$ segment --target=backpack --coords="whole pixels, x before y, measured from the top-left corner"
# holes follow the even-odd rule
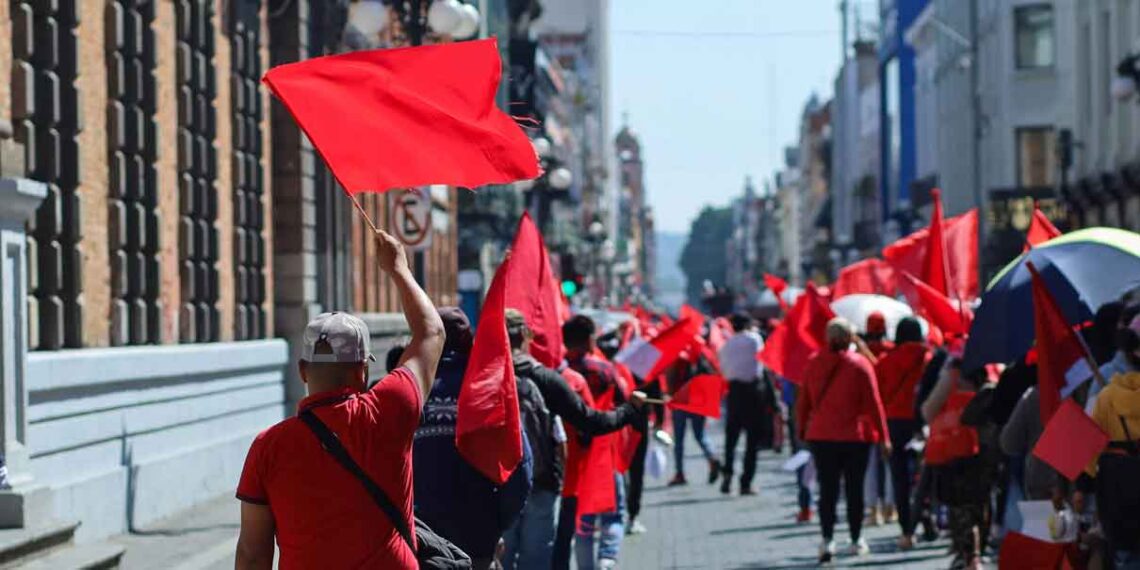
[[[470,570],[474,567],[469,556],[451,542],[436,533],[418,517],[414,517],[415,541],[401,511],[361,467],[353,460],[336,435],[310,409],[299,413],[299,418],[305,423],[319,440],[323,449],[327,452],[343,467],[359,480],[375,503],[388,518],[397,532],[413,552],[421,569],[438,570]]]
[[[1134,551],[1140,548],[1140,518],[1136,514],[1140,509],[1140,486],[1135,483],[1140,480],[1140,450],[1130,434],[1125,419],[1121,416],[1120,421],[1124,429],[1126,441],[1109,443],[1109,449],[1099,456],[1096,480],[1096,491],[1098,514],[1106,536],[1115,549]]]
[[[546,406],[538,388],[530,378],[520,374],[517,378],[518,399],[525,435],[530,446],[533,460],[533,478],[534,486],[557,492],[561,489],[562,470],[555,447],[553,422],[553,418]]]

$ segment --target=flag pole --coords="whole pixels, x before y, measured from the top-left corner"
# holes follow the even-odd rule
[[[354,194],[346,191],[345,193],[352,202],[357,210],[374,233],[378,232],[379,230],[371,218],[362,206]]]

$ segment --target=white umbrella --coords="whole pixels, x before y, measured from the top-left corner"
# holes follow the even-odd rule
[[[836,315],[844,318],[851,322],[859,333],[864,333],[868,316],[873,312],[880,312],[885,317],[887,328],[887,338],[893,341],[895,329],[899,321],[914,314],[912,309],[904,303],[886,296],[870,294],[855,294],[845,296],[831,303],[831,309]]]

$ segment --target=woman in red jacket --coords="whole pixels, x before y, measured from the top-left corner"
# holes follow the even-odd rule
[[[817,472],[820,491],[819,510],[823,542],[820,551],[820,563],[829,562],[836,552],[833,534],[840,481],[844,480],[852,554],[863,555],[870,551],[861,534],[864,507],[863,488],[870,447],[882,441],[885,453],[890,451],[890,442],[883,437],[888,433],[885,414],[878,390],[874,369],[866,357],[851,351],[852,342],[859,342],[850,324],[845,319],[837,318],[829,322],[826,330],[827,348],[811,358],[804,372],[796,412],[801,439],[809,443]]]
[[[918,382],[931,358],[931,352],[925,343],[920,323],[914,317],[906,317],[897,324],[895,337],[897,345],[876,362],[875,369],[887,418],[889,439],[893,449],[889,459],[892,484],[902,533],[898,541],[899,549],[906,550],[913,547],[913,537],[916,524],[911,512],[909,500],[914,473],[912,455],[905,447],[922,425],[915,416],[915,401]]]

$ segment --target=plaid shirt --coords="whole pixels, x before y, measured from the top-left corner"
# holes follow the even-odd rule
[[[588,354],[574,352],[566,355],[570,368],[582,375],[585,379],[590,389],[591,393],[595,399],[599,397],[610,389],[617,387],[617,372],[615,367],[607,361]],[[621,399],[620,389],[614,397]]]

